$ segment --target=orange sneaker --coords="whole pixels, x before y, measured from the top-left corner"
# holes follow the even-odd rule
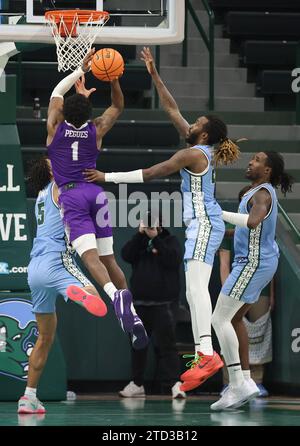
[[[186,366],[189,370],[188,370],[182,374],[181,375],[180,377],[181,381],[185,381],[185,377],[190,375],[189,374],[191,368],[192,370],[198,363],[200,356],[199,357],[200,353],[198,352],[193,355],[188,354],[184,355],[183,354],[183,358],[193,358],[188,363],[187,361]]]
[[[195,358],[191,363],[191,368],[182,374],[180,378],[183,381],[200,381],[199,385],[207,379],[215,374],[219,369],[223,367],[224,364],[219,355],[215,352],[213,352],[213,355],[204,355],[201,353],[197,356]]]
[[[75,285],[71,285],[66,288],[66,293],[69,299],[84,307],[88,312],[96,316],[101,317],[105,316],[107,312],[107,308],[106,305],[100,296],[93,295],[87,292],[81,288]]]
[[[180,389],[181,390],[185,392],[192,390],[196,388],[202,384],[205,380],[188,380],[190,381],[186,381],[181,384]]]

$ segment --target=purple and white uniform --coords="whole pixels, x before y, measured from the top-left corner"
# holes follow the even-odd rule
[[[103,188],[95,184],[87,182],[83,175],[84,169],[90,168],[95,169],[99,151],[97,147],[96,130],[94,123],[88,122],[78,128],[64,121],[58,127],[52,142],[48,147],[48,155],[51,162],[54,179],[60,190],[59,201],[62,211],[64,223],[71,242],[75,240],[79,237],[86,234],[95,234],[97,239],[101,238],[112,237],[112,230],[108,208],[108,201]]]

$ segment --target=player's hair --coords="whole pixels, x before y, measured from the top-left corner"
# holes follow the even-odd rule
[[[31,162],[29,169],[29,173],[27,178],[30,186],[33,190],[34,194],[36,195],[49,184],[52,179],[50,168],[46,156],[43,156],[38,159]]]
[[[65,120],[73,125],[77,128],[81,127],[85,123],[91,118],[92,112],[92,105],[88,98],[81,94],[77,93],[71,96],[70,96],[65,99],[63,108],[63,112]]]
[[[285,171],[285,165],[283,157],[280,153],[272,151],[264,151],[265,155],[267,156],[266,165],[272,169],[271,174],[270,181],[272,185],[276,188],[280,185],[281,186],[281,190],[284,195],[288,192],[292,192],[292,185],[294,181],[293,177]]]
[[[218,117],[214,115],[205,115],[205,117],[208,121],[203,127],[203,131],[208,132],[208,139],[207,143],[210,145],[218,145],[215,149],[214,156],[214,165],[230,164],[234,162],[238,159],[240,154],[240,150],[238,146],[232,140],[228,138],[227,133],[227,127],[225,123]]]

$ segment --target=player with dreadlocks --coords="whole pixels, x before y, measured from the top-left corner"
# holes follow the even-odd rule
[[[47,410],[37,398],[36,394],[39,381],[55,336],[57,322],[56,309],[56,299],[60,294],[67,301],[67,286],[78,286],[87,296],[84,307],[87,311],[96,316],[105,316],[107,308],[92,284],[80,270],[74,260],[73,254],[76,253],[71,248],[65,236],[65,232],[58,205],[58,188],[53,178],[50,161],[44,156],[32,163],[29,175],[29,183],[37,197],[35,208],[35,213],[37,225],[37,230],[30,256],[31,258],[28,268],[28,283],[31,291],[32,301],[32,310],[36,318],[38,330],[38,338],[29,359],[29,366],[27,384],[24,395],[19,399],[18,408],[18,413],[43,413]]]
[[[258,300],[262,290],[272,279],[278,266],[279,251],[275,238],[276,225],[278,212],[277,205],[276,189],[280,184],[283,195],[290,191],[293,181],[292,177],[284,170],[284,159],[278,152],[266,152],[256,153],[249,163],[245,176],[251,181],[251,188],[243,194],[238,213],[223,212],[223,219],[232,224],[236,225],[234,236],[234,251],[235,255],[232,270],[221,290],[212,318],[212,324],[216,332],[229,374],[229,386],[218,401],[212,404],[211,410],[229,410],[237,408],[259,395],[259,390],[250,375],[248,356],[245,351],[248,347],[246,328],[243,323],[243,317],[248,311],[251,305]],[[239,350],[240,345],[243,353],[240,357]]]
[[[147,169],[142,169],[130,172],[112,173],[104,173],[93,170],[86,170],[86,178],[90,181],[102,181],[120,183],[136,183],[149,181],[155,178],[166,177],[179,171],[182,178],[183,205],[184,203],[183,217],[186,227],[185,261],[186,281],[186,293],[191,312],[192,328],[195,346],[195,354],[191,363],[191,368],[180,376],[184,382],[181,386],[181,390],[186,391],[194,389],[219,370],[223,365],[221,358],[213,349],[211,337],[211,324],[212,306],[208,287],[215,255],[224,236],[224,223],[222,219],[222,211],[215,198],[215,166],[233,163],[239,158],[239,147],[228,138],[226,125],[219,117],[212,115],[200,116],[192,126],[181,115],[176,103],[166,88],[157,72],[149,49],[145,48],[142,54],[156,87],[163,106],[177,129],[186,140],[190,147],[180,150],[168,160]],[[199,372],[195,378],[193,372],[197,367]]]

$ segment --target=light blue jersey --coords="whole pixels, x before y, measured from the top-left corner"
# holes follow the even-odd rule
[[[53,192],[54,182],[52,182],[39,193],[36,203],[35,210],[35,214],[37,222],[37,232],[31,253],[31,260],[28,267],[28,283],[31,290],[33,313],[55,313],[57,295],[61,295],[67,300],[66,290],[69,285],[75,285],[80,287],[93,286],[90,282],[84,275],[78,267],[72,255],[73,252],[66,242],[64,227],[61,217],[59,208],[56,204],[53,197]]]
[[[254,194],[261,189],[265,189],[270,193],[272,201],[269,212],[265,218],[255,229],[236,227],[234,237],[234,247],[235,253],[232,271],[222,287],[222,293],[235,299],[243,301],[250,304],[256,302],[260,296],[261,292],[272,279],[276,271],[278,265],[279,251],[278,246],[275,240],[276,225],[278,212],[277,205],[277,199],[275,190],[270,183],[265,183],[252,189],[245,193],[239,206],[239,212],[247,215],[250,211],[249,203]]]
[[[37,232],[33,242],[33,247],[31,253],[31,257],[35,257],[50,252],[60,252],[66,250],[65,232],[58,205],[55,203],[53,195],[54,182],[50,182],[38,195],[35,206],[35,214],[37,225]]]
[[[215,172],[212,163],[213,147],[205,145],[198,145],[191,147],[202,152],[207,159],[208,163],[207,168],[203,172],[198,174],[191,172],[184,168],[180,172],[182,179],[181,189],[183,196],[183,218],[187,228],[186,233],[185,254],[184,256],[185,260],[194,259],[213,265],[215,253],[219,247],[224,235],[225,229],[224,223],[222,219],[222,210],[215,198]]]
[[[234,245],[235,259],[241,259],[245,258],[255,263],[278,255],[279,251],[278,246],[275,240],[276,225],[278,213],[276,192],[270,183],[265,183],[246,192],[242,198],[239,207],[239,213],[248,214],[250,210],[249,203],[254,194],[261,189],[266,189],[270,193],[272,200],[270,211],[263,221],[254,229],[240,227],[236,226],[234,237]]]

